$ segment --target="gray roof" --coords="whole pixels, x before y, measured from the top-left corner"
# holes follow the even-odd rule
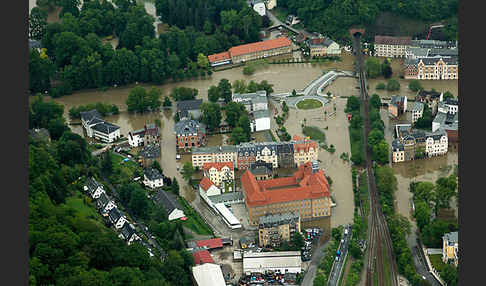
[[[103,116],[95,109],[92,110],[84,112],[80,112],[80,116],[82,120],[86,121],[90,121],[95,118],[99,119],[99,120],[103,121]]]
[[[193,100],[177,101],[177,110],[180,111],[196,110],[199,109],[203,101],[202,99],[197,99]]]
[[[92,129],[97,130],[95,131],[101,132],[105,134],[109,134],[116,131],[116,130],[120,129],[120,127],[116,125],[112,124],[108,122],[103,121],[103,122],[97,124],[92,127]]]
[[[152,181],[155,180],[159,179],[163,179],[163,176],[157,169],[153,168],[146,168],[144,171],[145,177],[146,175],[148,179]]]
[[[438,124],[443,125],[445,123],[447,116],[447,114],[442,112],[437,112],[437,114],[435,118],[433,120],[434,123],[440,123]]]
[[[299,214],[294,212],[286,212],[288,213],[277,214],[273,214],[262,216],[259,219],[259,227],[264,228],[272,227],[281,225],[286,224],[297,223],[299,219]]]
[[[163,190],[159,190],[155,195],[155,199],[156,203],[160,204],[166,209],[168,214],[170,214],[176,209],[182,210],[182,208],[177,199],[176,195]]]
[[[29,39],[29,49],[40,48],[42,48],[41,41]]]
[[[391,98],[390,103],[392,104],[396,104],[400,102],[404,102],[405,98],[405,96],[400,96],[396,95],[398,96],[391,96]]]
[[[408,47],[407,50],[407,52],[412,54],[416,57],[426,57],[428,54],[429,53],[429,49],[428,48],[414,47]]]
[[[250,171],[253,175],[270,175],[273,173],[272,164],[273,163],[267,163],[271,165],[269,166],[271,167],[262,165],[255,166],[251,166]]]
[[[242,192],[238,192],[234,191],[236,192],[231,192],[223,193],[219,195],[210,196],[209,198],[213,204],[230,202],[231,201],[239,201],[244,199],[244,196]]]
[[[107,195],[105,194],[107,193],[102,193],[100,197],[98,198],[96,203],[99,208],[103,208],[109,203],[109,199]]]
[[[178,122],[174,125],[174,130],[176,134],[180,135],[184,135],[193,134],[198,132],[198,130],[202,133],[206,133],[206,128],[204,124],[199,122],[195,120],[187,119],[185,119]]]
[[[119,211],[117,207],[115,207],[111,209],[108,214],[109,216],[109,218],[112,223],[116,223],[122,216],[121,212]]]
[[[392,141],[392,149],[395,150],[404,151],[404,147],[402,143],[401,143],[399,139],[396,139]]]
[[[407,66],[416,66],[418,63],[419,59],[417,58],[406,58],[404,62],[404,65]]]
[[[413,106],[412,107],[411,111],[423,111],[424,109],[424,104],[421,102],[414,102]]]
[[[430,40],[412,40],[411,43],[412,46],[420,47],[425,48],[453,48],[457,47],[457,42],[455,41],[448,41]]]
[[[457,99],[453,98],[448,98],[443,101],[445,104],[452,105],[458,105],[459,103]]]
[[[237,152],[237,146],[233,145],[229,145],[231,146],[223,146],[205,147],[201,147],[193,148],[192,153],[193,154],[201,154],[220,153],[233,153]]]
[[[156,144],[152,145],[148,145],[143,148],[139,153],[139,156],[143,156],[142,157],[147,159],[150,158],[159,158],[160,156],[160,145]]]
[[[429,56],[438,56],[436,55],[443,56],[458,56],[458,49],[439,48],[431,48],[429,52]]]
[[[45,139],[49,140],[50,138],[50,134],[48,130],[44,128],[39,128],[41,129],[29,129],[29,135],[33,137],[33,139]]]
[[[86,185],[88,188],[88,190],[91,194],[95,192],[98,187],[101,187],[103,190],[103,185],[96,181],[93,177],[90,177],[86,179]]]
[[[458,242],[458,233],[457,231],[455,232],[445,233],[443,237],[443,239],[444,239],[449,242],[452,243]]]
[[[256,119],[266,118],[270,118],[270,114],[269,110],[258,110],[253,112],[253,117]]]
[[[442,57],[439,56],[435,57],[431,57],[421,58],[420,61],[421,61],[426,65],[433,65],[437,62],[442,59],[446,64],[453,65],[457,65],[458,63],[458,58],[456,57]]]
[[[135,229],[129,222],[125,222],[120,231],[125,240],[129,240],[132,236],[132,235],[136,233]]]
[[[248,93],[242,94],[234,93],[233,96],[233,100],[238,99],[243,101],[243,102],[247,101],[251,101],[253,104],[258,103],[268,103],[267,95],[265,90],[261,90],[254,93]]]

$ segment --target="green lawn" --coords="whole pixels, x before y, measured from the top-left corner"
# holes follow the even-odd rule
[[[323,106],[323,105],[320,101],[313,99],[306,99],[297,103],[297,108],[305,110],[319,108]]]
[[[325,143],[326,141],[326,137],[324,133],[320,128],[312,126],[307,126],[303,128],[303,132],[305,136],[309,136],[312,140],[316,140],[320,142]]]
[[[187,227],[196,233],[200,235],[212,235],[213,233],[211,229],[204,221],[196,211],[182,198],[179,199],[179,200],[184,210],[184,214],[186,215],[187,219],[186,221],[183,221],[183,226]]]
[[[441,272],[441,271],[446,265],[442,260],[442,255],[440,254],[432,254],[434,255],[429,255],[429,260],[430,258],[431,263],[435,269],[439,272]]]
[[[84,199],[88,197],[83,196],[79,197],[75,195],[76,196],[68,197],[66,200],[66,204],[68,207],[72,207],[74,209],[85,218],[88,217],[93,216],[91,217],[96,217],[98,214],[94,208],[94,207],[84,203]]]

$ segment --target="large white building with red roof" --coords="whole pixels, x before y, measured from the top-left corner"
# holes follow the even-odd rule
[[[261,180],[257,181],[254,176],[250,171],[246,171],[241,178],[241,183],[249,216],[250,224],[257,225],[261,216],[289,212],[297,212],[303,221],[329,216],[331,215],[330,186],[322,170],[313,168],[311,161],[305,164],[300,165],[298,171],[291,177],[287,177],[268,180]]]
[[[232,162],[209,162],[203,164],[203,170],[204,176],[209,178],[217,187],[221,186],[223,182],[228,181],[234,181],[235,176],[234,175],[234,167]]]

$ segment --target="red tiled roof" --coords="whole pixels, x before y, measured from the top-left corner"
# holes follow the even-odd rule
[[[213,238],[215,239],[204,240],[200,240],[196,242],[196,246],[199,247],[203,247],[205,246],[209,248],[210,249],[218,248],[223,246],[222,243],[222,239],[220,238]]]
[[[215,184],[207,177],[205,175],[201,181],[200,182],[200,186],[205,190],[203,191],[208,191],[209,188],[213,185]]]
[[[374,43],[377,44],[396,45],[410,45],[411,43],[411,37],[403,37],[383,36],[377,35],[376,34]]]
[[[215,54],[209,55],[208,58],[209,62],[212,63],[231,59],[230,54],[227,50],[226,52],[223,52]]]
[[[206,263],[214,263],[214,261],[210,254],[208,250],[203,250],[193,253],[194,261],[194,262],[196,265]]]
[[[260,51],[269,50],[289,46],[291,45],[291,41],[285,37],[283,37],[274,39],[247,44],[236,46],[229,49],[229,54],[230,52],[231,57],[252,53]]]
[[[203,170],[205,171],[210,169],[214,167],[215,168],[219,171],[225,166],[230,167],[228,168],[233,169],[233,163],[231,162],[209,162],[203,164]]]
[[[252,173],[248,170],[242,175],[241,182],[244,192],[246,201],[249,206],[265,205],[275,203],[295,201],[330,196],[329,188],[329,184],[322,170],[312,173],[312,163],[309,162],[299,167],[299,171],[295,172],[293,177],[280,178],[262,181],[257,181]]]

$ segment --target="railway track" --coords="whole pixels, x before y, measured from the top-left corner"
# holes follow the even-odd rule
[[[360,84],[360,93],[363,109],[363,138],[366,167],[368,178],[368,185],[370,200],[370,210],[368,238],[368,252],[366,266],[366,286],[373,286],[376,277],[379,286],[398,286],[398,279],[396,262],[393,253],[393,249],[387,224],[380,205],[373,172],[372,154],[368,146],[368,134],[370,130],[368,98],[363,60],[363,56],[361,52],[360,35],[353,36],[353,49],[358,67],[358,72]],[[389,281],[386,281],[384,263],[388,263]]]

